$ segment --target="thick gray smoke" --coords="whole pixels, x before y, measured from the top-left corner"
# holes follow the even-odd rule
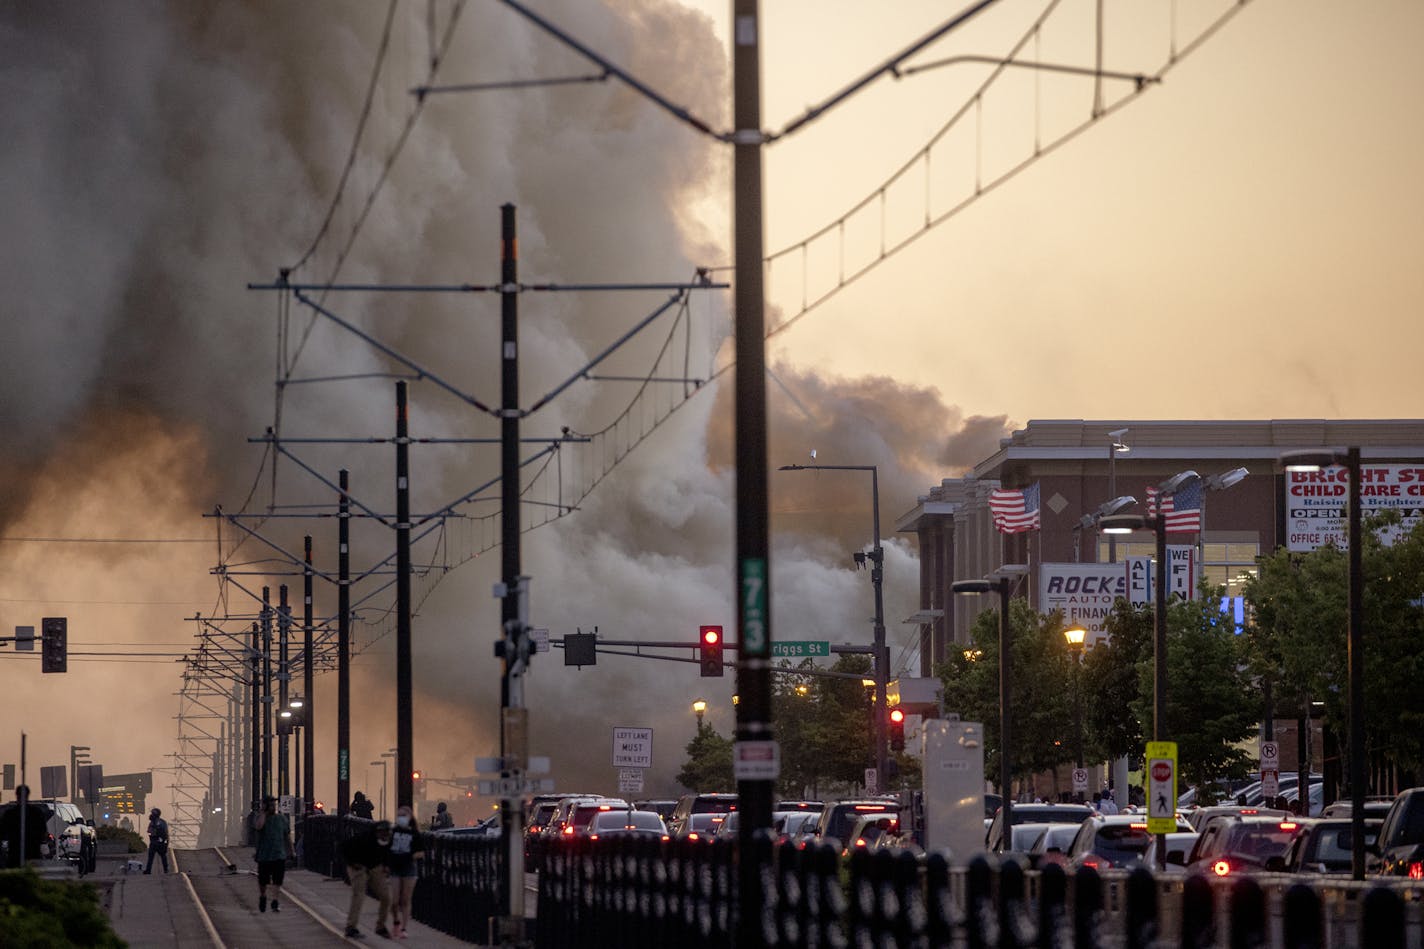
[[[0,15],[0,82],[13,92],[0,107],[0,263],[6,288],[0,332],[0,420],[8,437],[0,461],[0,529],[13,536],[199,537],[212,531],[197,515],[213,508],[260,510],[273,498],[260,447],[246,443],[274,421],[273,366],[284,361],[302,378],[391,371],[393,365],[347,334],[295,307],[283,324],[276,296],[244,291],[300,257],[326,212],[358,117],[385,14],[384,3],[9,4]],[[727,156],[616,84],[431,97],[346,263],[344,279],[493,283],[497,278],[499,204],[519,206],[521,278],[531,281],[678,280],[729,257],[724,233],[706,233],[698,209],[726,204]],[[690,640],[701,622],[732,627],[733,508],[730,387],[718,383],[662,426],[568,519],[524,535],[524,571],[533,578],[533,620],[556,635],[596,626],[605,638]],[[1004,419],[964,419],[934,392],[904,389],[888,379],[826,380],[784,365],[770,383],[773,465],[807,460],[879,466],[891,641],[906,641],[918,576],[913,547],[892,526],[916,495],[983,454],[1005,430]],[[691,665],[606,657],[593,669],[564,669],[559,653],[539,657],[530,680],[535,751],[553,755],[560,787],[610,788],[610,725],[650,725],[657,730],[649,793],[669,793],[693,722],[687,703],[701,692],[716,728],[730,729],[732,678],[704,685]],[[193,633],[178,617],[212,609],[211,546],[126,549],[0,545],[3,595],[32,603],[13,617],[68,608],[86,641],[175,642]],[[867,643],[871,602],[869,575],[854,573],[849,554],[869,545],[869,486],[854,474],[773,474],[775,635]],[[416,617],[417,759],[430,773],[463,775],[494,743],[498,550],[448,576]],[[725,116],[726,55],[705,18],[672,4],[563,2],[541,4],[542,13],[703,116]],[[327,304],[442,377],[491,404],[498,402],[497,299],[331,295]],[[122,714],[37,725],[51,747],[87,738],[123,770],[146,768],[172,749],[172,667],[144,666],[142,697],[109,666],[74,664],[70,682]],[[520,301],[524,397],[536,397],[577,369],[662,297],[527,295]],[[352,189],[323,245],[296,277],[324,278],[409,109],[431,51],[423,5],[399,8]],[[493,4],[465,6],[439,78],[449,83],[585,73],[593,69]],[[280,427],[287,436],[390,436],[395,422],[391,379],[286,387]],[[395,736],[389,638],[370,645],[358,662],[354,785]],[[495,473],[495,450],[420,446],[413,451],[415,509],[430,511]],[[380,513],[393,510],[393,450],[382,446],[294,449],[326,477],[350,467],[354,493]],[[628,392],[585,384],[524,425],[530,437],[606,425]],[[412,435],[493,435],[490,421],[424,383],[412,384]],[[696,361],[704,377],[728,332],[726,296],[709,295],[694,306]],[[262,532],[292,551],[312,532],[319,566],[334,570],[333,521],[265,523]],[[330,502],[330,490],[284,461],[276,502]],[[354,560],[365,565],[390,553],[390,532],[360,524]],[[3,666],[16,703],[41,702],[38,674]],[[238,559],[258,571],[269,552],[249,541]],[[330,759],[330,729],[318,725],[318,760]],[[140,615],[103,605],[124,599],[150,604]],[[316,697],[330,715],[334,683],[321,681]],[[631,370],[652,344],[639,341],[622,365]],[[300,578],[246,578],[247,587],[292,583]],[[318,613],[331,613],[335,598],[320,589]],[[456,7],[435,4],[440,28]]]

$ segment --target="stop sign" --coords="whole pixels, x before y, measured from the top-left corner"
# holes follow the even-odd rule
[[[1158,761],[1153,764],[1151,770],[1151,776],[1154,781],[1163,782],[1169,781],[1172,776],[1172,769],[1170,763],[1163,761]]]

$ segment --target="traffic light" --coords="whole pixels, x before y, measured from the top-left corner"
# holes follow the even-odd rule
[[[723,659],[723,630],[721,626],[701,626],[699,644],[700,673],[702,677],[720,677],[724,676]]]
[[[889,722],[890,742],[892,750],[899,752],[904,750],[905,746],[904,721],[905,717],[904,711],[899,706],[889,710]]]
[[[42,618],[42,673],[67,673],[67,618],[61,617]]]

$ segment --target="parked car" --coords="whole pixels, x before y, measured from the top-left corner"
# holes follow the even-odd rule
[[[1153,835],[1149,834],[1146,822],[1141,815],[1120,815],[1094,815],[1082,822],[1067,855],[1068,865],[1075,869],[1086,866],[1098,870],[1132,867],[1142,863]],[[1176,820],[1176,832],[1191,832],[1191,827],[1180,814]]]
[[[1394,797],[1379,797],[1367,797],[1364,806],[1365,819],[1383,820],[1394,801]],[[1324,818],[1347,818],[1352,815],[1353,805],[1351,800],[1339,800],[1325,807],[1320,816]]]
[[[1265,870],[1271,857],[1283,857],[1297,832],[1308,823],[1310,819],[1220,814],[1203,823],[1200,835],[1187,859],[1188,867],[1221,876]]]
[[[1066,855],[1081,826],[1080,822],[1065,822],[1031,826],[1043,826],[1043,832],[1027,852],[1030,866],[1034,868],[1041,868],[1049,864],[1065,865],[1067,861]]]
[[[1424,786],[1404,790],[1397,796],[1383,820],[1374,852],[1373,869],[1381,874],[1407,876],[1413,879],[1424,879]]]
[[[827,804],[822,813],[818,824],[817,835],[824,843],[834,841],[835,846],[848,845],[851,833],[858,819],[867,815],[885,815],[898,816],[901,806],[897,800],[882,798],[844,800]]]
[[[656,812],[632,809],[628,810],[611,809],[598,811],[591,819],[586,835],[591,842],[616,838],[642,838],[668,841],[669,837],[664,821]]]
[[[45,838],[41,845],[41,858],[47,860],[64,860],[74,863],[81,874],[93,872],[97,864],[97,839],[95,827],[85,819],[77,806],[70,802],[36,798],[31,800],[31,804],[44,810],[47,816]],[[1,816],[16,806],[13,801],[0,807]]]
[[[1075,804],[1032,804],[1027,803],[1012,805],[1013,824],[1033,824],[1074,822],[1079,823],[1096,814],[1090,806]],[[995,814],[986,834],[986,849],[993,853],[1003,849],[1002,807]]]
[[[1266,870],[1296,873],[1350,873],[1353,869],[1353,822],[1349,817],[1320,819],[1310,822],[1300,828],[1283,856],[1267,858]],[[1376,843],[1382,820],[1366,818],[1365,823],[1365,841],[1367,850]]]

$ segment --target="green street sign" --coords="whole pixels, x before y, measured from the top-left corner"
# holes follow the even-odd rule
[[[341,780],[349,780],[349,751],[346,749],[340,749],[338,759],[338,778]]]
[[[772,658],[782,658],[829,657],[831,654],[829,641],[780,641],[772,643]]]

